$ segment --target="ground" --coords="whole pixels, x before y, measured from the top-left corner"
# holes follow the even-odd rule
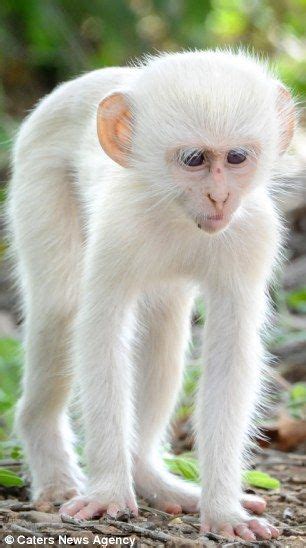
[[[0,516],[1,540],[8,535],[16,536],[23,535],[28,538],[52,538],[57,546],[59,535],[82,539],[82,545],[101,542],[106,542],[105,537],[119,537],[131,546],[132,539],[137,548],[148,546],[186,547],[191,546],[227,546],[253,546],[302,547],[306,545],[306,456],[296,453],[286,453],[270,449],[264,449],[256,456],[256,467],[281,480],[281,489],[274,491],[266,491],[259,489],[252,491],[266,498],[268,504],[267,513],[271,522],[283,530],[282,536],[277,540],[269,542],[265,541],[249,543],[236,540],[229,541],[211,533],[205,536],[199,534],[199,514],[174,516],[148,507],[144,501],[140,501],[140,514],[138,518],[123,516],[117,520],[103,518],[78,524],[71,520],[63,522],[57,513],[57,507],[36,508],[28,499],[26,488],[1,489],[0,497],[5,497],[0,503]],[[6,466],[10,465],[15,469],[19,467],[19,462],[14,461],[1,463]],[[74,539],[74,545],[79,543]]]

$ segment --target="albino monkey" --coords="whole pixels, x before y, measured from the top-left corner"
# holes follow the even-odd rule
[[[83,520],[106,513],[113,516],[126,509],[137,514],[136,493],[156,507],[174,513],[201,510],[202,532],[212,531],[249,540],[277,537],[278,529],[248,512],[262,513],[266,503],[260,498],[243,495],[241,479],[264,371],[264,354],[259,334],[267,313],[267,286],[281,241],[281,225],[270,196],[275,166],[289,144],[294,128],[294,104],[288,91],[258,61],[241,54],[217,51],[157,55],[139,67],[99,69],[62,85],[40,103],[23,124],[14,149],[9,212],[24,302],[25,326],[25,369],[23,394],[18,406],[17,427],[23,440],[32,475],[32,488],[34,501],[66,500],[60,511]],[[167,427],[181,386],[185,348],[188,340],[191,308],[198,287],[206,299],[207,317],[204,332],[204,368],[197,397],[196,421],[202,488],[171,475],[163,466],[161,452]],[[66,413],[73,375],[77,381],[84,419],[87,473],[85,481],[72,450],[72,438]]]

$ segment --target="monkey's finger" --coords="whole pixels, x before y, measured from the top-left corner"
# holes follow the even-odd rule
[[[77,519],[82,520],[86,520],[103,515],[104,511],[105,513],[105,508],[98,502],[94,502],[94,501],[87,504],[76,513],[74,517]]]
[[[272,535],[270,531],[269,526],[265,523],[263,523],[256,519],[252,520],[250,520],[248,524],[250,529],[259,537],[265,540],[267,540],[271,539]]]
[[[178,514],[182,513],[182,509],[181,505],[173,502],[164,502],[158,504],[159,509],[170,514]]]
[[[84,505],[85,503],[83,498],[83,500],[79,499],[80,500],[71,500],[62,505],[59,510],[59,514],[65,514],[70,516],[74,516]]]
[[[134,500],[130,500],[128,504],[128,507],[132,513],[134,517],[137,517],[139,513],[137,504]]]
[[[121,513],[123,509],[118,506],[120,505],[113,503],[109,505],[107,509],[107,515],[113,518],[116,518],[119,513],[120,511]]]
[[[252,532],[246,524],[243,524],[235,526],[235,531],[236,535],[243,539],[243,540],[250,541],[256,540],[255,534]]]
[[[227,523],[221,525],[216,529],[213,531],[227,538],[235,538],[235,533],[233,528],[231,524]]]
[[[249,495],[247,494],[243,496],[242,500],[242,504],[244,508],[253,512],[258,515],[262,514],[265,510],[267,505],[266,501],[262,498],[255,495]]]
[[[118,516],[125,515],[125,514],[129,515],[131,514],[136,517],[138,516],[138,509],[137,505],[134,501],[130,500],[125,506],[114,503],[111,503],[107,508],[107,512],[106,510],[107,515],[113,518],[118,518]]]
[[[200,531],[205,534],[210,532],[211,530],[211,524],[208,522],[204,522],[201,524]]]
[[[272,525],[269,524],[268,526],[270,530],[272,537],[273,538],[277,538],[281,533],[281,531],[277,528]]]

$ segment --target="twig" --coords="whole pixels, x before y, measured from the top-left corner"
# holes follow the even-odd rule
[[[114,525],[126,533],[135,533],[141,536],[164,542],[183,543],[191,546],[195,546],[195,541],[181,537],[175,536],[165,533],[161,531],[154,531],[147,529],[141,527],[130,522],[129,523],[112,520],[108,518],[105,518],[106,522]]]
[[[282,535],[287,536],[300,536],[305,537],[306,535],[306,531],[303,531],[298,529],[294,529],[288,526],[288,524],[281,522],[279,522],[279,524],[282,529]]]
[[[147,506],[139,505],[139,509],[143,511],[149,512],[149,513],[162,516],[168,519],[174,518],[173,517],[173,515],[166,512],[162,511],[158,509],[152,508]]]
[[[10,524],[11,531],[14,532],[26,533],[27,534],[34,535],[35,533],[31,530],[25,527],[21,526],[17,524],[11,523],[13,524]]]

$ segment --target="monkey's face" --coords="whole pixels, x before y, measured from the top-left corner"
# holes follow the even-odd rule
[[[172,183],[176,185],[180,192],[180,202],[200,229],[210,233],[217,232],[226,228],[240,205],[243,198],[252,188],[257,169],[258,159],[260,152],[258,144],[234,145],[217,149],[205,149],[198,147],[184,147],[180,148],[169,155],[169,162],[171,166]]]
[[[288,91],[257,61],[241,54],[208,51],[204,52],[188,52],[154,59],[141,69],[127,92],[116,92],[106,97],[100,104],[98,112],[98,135],[103,149],[113,160],[125,168],[130,169],[131,181],[142,180],[145,197],[151,197],[167,216],[174,202],[179,206],[179,216],[182,212],[205,232],[214,233],[225,229],[246,201],[246,197],[259,185],[269,184],[275,165],[290,143],[294,127],[294,104]]]

